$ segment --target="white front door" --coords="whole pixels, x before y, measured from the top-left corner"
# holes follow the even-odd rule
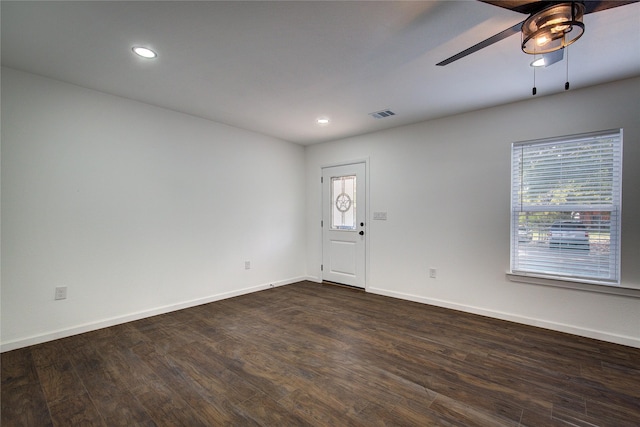
[[[322,177],[323,219],[322,223],[323,233],[323,258],[322,279],[328,281],[364,288],[365,286],[366,210],[365,162],[347,165],[322,168]]]

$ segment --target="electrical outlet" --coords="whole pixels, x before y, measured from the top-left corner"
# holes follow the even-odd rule
[[[247,270],[251,269],[251,262],[249,261],[245,261],[245,270]]]
[[[435,279],[437,276],[437,270],[434,268],[429,268],[429,277],[433,279]]]
[[[56,287],[55,290],[55,300],[62,300],[67,298],[67,288],[66,286],[64,287]]]

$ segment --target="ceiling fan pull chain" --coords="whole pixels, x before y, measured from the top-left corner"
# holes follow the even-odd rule
[[[565,46],[566,54],[566,74],[565,91],[569,90],[570,85],[569,82],[569,50],[568,45],[566,48]]]
[[[536,81],[536,67],[533,67],[533,77],[534,82],[532,90],[532,96],[534,96],[537,94]]]

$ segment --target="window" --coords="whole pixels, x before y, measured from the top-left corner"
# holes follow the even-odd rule
[[[356,176],[341,176],[331,178],[331,197],[333,201],[331,228],[335,230],[347,230],[351,231],[356,230]]]
[[[543,140],[512,143],[511,222],[511,273],[515,274],[609,285],[619,285],[622,142],[622,129]]]

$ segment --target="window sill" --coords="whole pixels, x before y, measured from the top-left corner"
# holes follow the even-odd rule
[[[616,285],[609,286],[575,281],[562,280],[539,276],[526,275],[509,272],[505,274],[510,281],[533,284],[547,286],[565,288],[593,292],[627,296],[640,298],[640,289],[627,288]]]

